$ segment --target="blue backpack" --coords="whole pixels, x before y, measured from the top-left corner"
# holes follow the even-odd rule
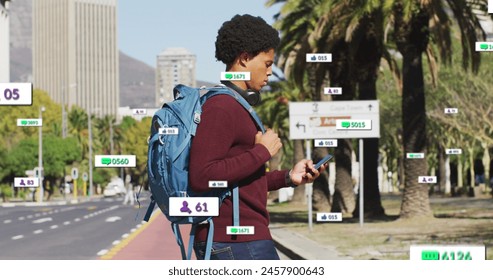
[[[263,125],[256,113],[246,100],[237,93],[224,86],[218,86],[210,88],[193,88],[178,84],[174,89],[174,101],[165,104],[153,117],[151,125],[151,133],[148,145],[148,176],[151,193],[151,203],[143,220],[148,221],[156,203],[171,223],[172,229],[181,251],[182,259],[191,259],[196,227],[199,223],[209,222],[209,227],[205,255],[206,260],[210,259],[214,231],[214,227],[211,216],[195,216],[186,217],[169,215],[169,198],[174,197],[219,197],[219,206],[227,196],[232,195],[233,209],[233,226],[239,226],[239,192],[237,184],[231,189],[212,189],[208,192],[198,194],[192,191],[189,185],[189,159],[192,140],[199,124],[203,106],[207,99],[219,94],[226,94],[236,99],[251,115],[261,130],[265,132]],[[187,255],[185,249],[178,224],[192,224]],[[174,134],[163,134],[159,130],[174,129]],[[200,91],[207,91],[202,96]]]

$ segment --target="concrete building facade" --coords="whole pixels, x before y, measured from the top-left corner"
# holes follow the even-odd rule
[[[0,0],[0,63],[0,83],[5,83],[10,82],[10,39],[9,9],[9,0]]]
[[[156,106],[160,107],[163,103],[173,101],[173,88],[178,84],[182,84],[193,87],[196,87],[196,56],[183,48],[167,48],[157,56],[156,75]]]
[[[117,37],[117,0],[35,0],[33,4],[33,73],[34,87],[47,91],[55,102],[67,104],[70,109],[71,105],[76,105],[99,116],[106,115],[112,115],[116,116],[119,105],[119,69]]]

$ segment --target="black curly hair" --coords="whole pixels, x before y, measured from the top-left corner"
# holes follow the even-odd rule
[[[241,53],[245,52],[253,57],[257,55],[261,52],[265,52],[273,48],[276,48],[280,41],[278,31],[273,28],[260,17],[255,17],[248,14],[243,15],[236,15],[229,21],[224,22],[218,32],[215,45],[216,47],[216,51],[215,55],[218,60],[223,62],[229,67]]]

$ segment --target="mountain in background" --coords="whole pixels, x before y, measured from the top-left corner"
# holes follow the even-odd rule
[[[12,82],[32,82],[32,0],[12,0],[10,4],[10,78]],[[141,108],[151,108],[155,107],[155,68],[129,56],[120,51],[119,54],[119,65],[120,107]],[[197,81],[197,86],[213,86],[214,84],[202,81]]]

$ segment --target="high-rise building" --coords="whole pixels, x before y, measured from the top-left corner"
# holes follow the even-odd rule
[[[34,0],[33,5],[33,79],[34,87],[47,91],[54,101],[66,104],[70,107],[75,104],[99,116],[106,115],[116,115],[119,104],[119,70],[117,36],[117,0]]]
[[[169,102],[173,100],[173,88],[178,84],[182,84],[193,87],[196,87],[195,69],[196,60],[196,56],[183,48],[167,48],[157,56],[156,79],[156,106],[161,106],[164,102]]]
[[[0,0],[0,63],[0,82],[7,83],[5,82],[10,82],[10,43],[9,36],[10,38],[9,31],[9,0]]]

